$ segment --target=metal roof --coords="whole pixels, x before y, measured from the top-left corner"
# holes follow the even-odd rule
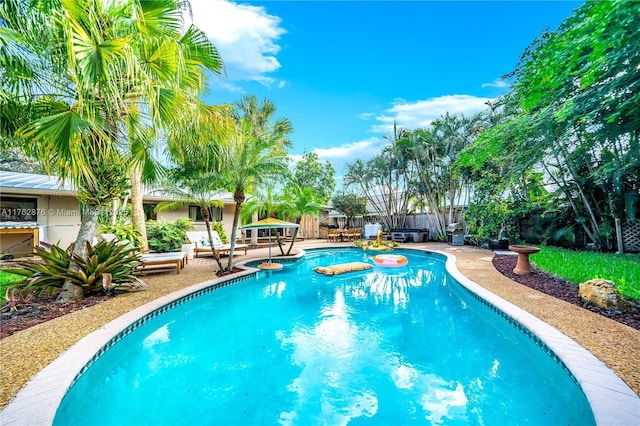
[[[23,194],[50,194],[76,196],[76,192],[73,187],[69,182],[62,182],[55,176],[51,176],[0,170],[0,193]],[[158,191],[158,188],[149,187],[145,187],[143,192],[146,201],[162,201],[175,199],[173,197],[165,195]],[[211,199],[217,199],[221,200],[227,204],[234,204],[233,194],[221,191],[211,192]]]
[[[0,229],[29,229],[40,228],[43,226],[39,224],[34,222],[0,222]]]
[[[71,195],[75,193],[70,184],[60,181],[57,177],[53,176],[41,175],[17,172],[5,171],[0,171],[0,187],[2,191],[21,192],[17,190],[26,190],[30,192],[57,192],[55,193],[66,192]]]

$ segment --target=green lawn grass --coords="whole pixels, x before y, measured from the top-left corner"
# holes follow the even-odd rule
[[[13,282],[20,281],[23,277],[0,270],[0,301],[3,301],[6,291],[7,287]]]
[[[540,252],[530,256],[531,262],[541,269],[576,284],[596,278],[600,278],[612,281],[623,297],[640,301],[640,255],[622,255],[607,253],[573,251],[554,247],[542,246]]]

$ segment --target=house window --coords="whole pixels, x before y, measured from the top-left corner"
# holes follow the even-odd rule
[[[189,218],[195,222],[203,222],[204,220],[202,216],[200,207],[192,205],[189,208]],[[216,207],[211,207],[210,205],[209,210],[210,221],[215,221],[222,222],[222,208]]]
[[[157,220],[157,214],[155,211],[156,204],[143,203],[143,208],[145,216],[145,220]]]
[[[0,197],[0,221],[31,222],[37,222],[38,209],[37,206],[37,198],[2,197]]]

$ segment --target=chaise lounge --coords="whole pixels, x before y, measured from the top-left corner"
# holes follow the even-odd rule
[[[168,252],[166,253],[142,253],[139,267],[144,269],[149,266],[160,266],[164,265],[175,266],[178,275],[188,262],[188,258],[187,253],[181,252]],[[116,240],[118,238],[113,234],[101,234],[100,238],[106,241]],[[131,244],[129,241],[123,240],[121,244]]]
[[[194,254],[196,258],[199,257],[199,252],[212,253],[212,248],[206,231],[190,231],[186,233],[189,241],[194,244]],[[231,244],[223,244],[217,231],[212,230],[213,246],[218,254],[230,254]],[[248,244],[235,243],[235,251],[244,250],[245,255],[247,254]]]

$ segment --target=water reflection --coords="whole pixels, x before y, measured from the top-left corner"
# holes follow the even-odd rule
[[[402,333],[402,330],[383,331],[377,327],[375,320],[365,321],[345,298],[350,297],[355,299],[373,297],[376,303],[385,303],[402,308],[409,299],[411,287],[426,285],[432,278],[429,274],[420,274],[414,279],[409,279],[405,273],[392,276],[377,272],[373,272],[352,283],[346,283],[333,289],[333,299],[319,310],[317,322],[311,326],[300,324],[292,329],[291,334],[279,333],[278,337],[284,349],[290,352],[292,363],[300,368],[300,374],[291,381],[287,387],[288,391],[296,394],[295,403],[279,416],[279,424],[316,423],[343,425],[358,417],[372,417],[386,409],[388,415],[403,406],[405,412],[414,412],[416,419],[426,420],[434,424],[442,424],[449,418],[464,419],[468,400],[462,383],[445,379],[419,365],[406,362],[400,354],[398,346],[388,344],[390,333]]]

